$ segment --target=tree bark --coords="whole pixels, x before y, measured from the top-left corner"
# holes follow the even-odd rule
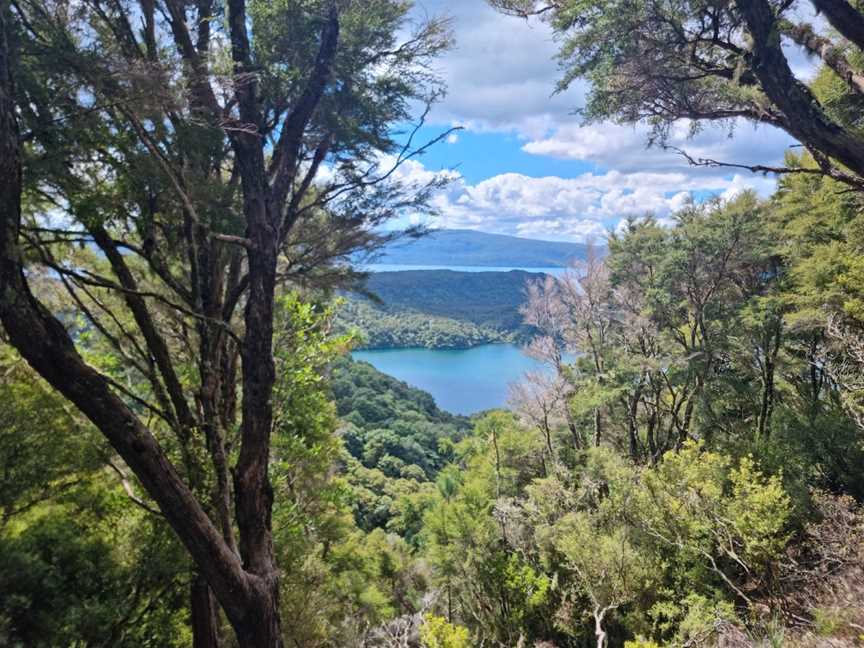
[[[864,177],[864,139],[840,126],[828,117],[810,90],[794,76],[781,46],[780,30],[777,18],[768,0],[737,0],[737,5],[752,40],[752,48],[749,55],[751,67],[766,95],[786,117],[785,129],[793,136],[807,146],[843,164],[859,176]],[[825,4],[836,5],[836,1]]]
[[[180,477],[154,437],[123,401],[112,392],[107,380],[82,360],[63,325],[32,294],[26,281],[18,240],[21,218],[22,170],[18,125],[15,114],[15,93],[11,55],[8,40],[8,0],[0,0],[0,176],[3,180],[0,184],[0,319],[12,344],[29,364],[50,384],[80,409],[104,435],[115,450],[135,473],[144,488],[154,500],[198,567],[238,633],[253,636],[257,641],[242,644],[267,647],[279,646],[278,625],[265,622],[273,616],[272,592],[266,588],[269,606],[263,600],[260,581],[245,573],[238,558],[229,548],[186,484]]]
[[[833,28],[837,30],[840,34],[864,52],[864,15],[844,0],[811,0],[814,7],[824,15]]]
[[[217,606],[207,581],[201,576],[195,573],[190,587],[191,621],[193,636],[193,648],[220,648]]]
[[[853,92],[864,95],[864,75],[850,64],[847,60],[842,47],[838,47],[829,39],[817,35],[809,25],[790,25],[781,24],[781,31],[811,54],[817,56],[843,80]]]

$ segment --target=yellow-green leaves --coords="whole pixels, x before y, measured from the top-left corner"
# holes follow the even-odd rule
[[[421,641],[424,648],[471,648],[470,636],[468,631],[465,627],[450,623],[443,617],[432,614],[426,614],[420,630]]]

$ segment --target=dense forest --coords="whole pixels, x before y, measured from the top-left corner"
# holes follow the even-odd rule
[[[524,323],[520,310],[525,301],[528,284],[541,275],[518,270],[506,272],[467,272],[447,270],[404,270],[395,272],[377,272],[370,275],[364,287],[369,296],[365,298],[354,294],[346,295],[348,301],[339,311],[336,322],[337,329],[342,332],[355,331],[360,337],[360,346],[372,349],[414,347],[441,348],[468,348],[482,344],[510,341],[525,342],[533,336],[533,329]]]
[[[342,302],[364,277],[351,265],[420,230],[391,228],[401,216],[429,214],[447,176],[408,183],[398,171],[450,132],[420,142],[425,117],[444,92],[434,61],[453,44],[446,19],[409,22],[411,4],[400,0],[0,1],[0,593],[0,646],[490,648],[856,646],[864,639],[864,189],[864,13],[844,0],[678,2],[490,0],[502,14],[543,19],[557,36],[562,89],[585,78],[590,84],[584,119],[648,124],[661,146],[679,121],[750,119],[780,128],[800,142],[780,166],[743,166],[778,178],[776,192],[693,198],[666,218],[646,213],[623,220],[600,255],[590,249],[561,277],[523,273],[375,274],[364,288],[384,301]],[[513,387],[508,407],[467,418],[440,411],[431,396],[349,358],[359,333],[339,321],[341,308],[351,317],[433,318],[465,328],[441,339],[530,331],[525,351],[546,365]],[[806,84],[793,74],[789,47],[804,49],[816,71]],[[691,164],[719,169],[723,162],[689,158]],[[816,26],[800,20],[816,10]]]
[[[478,325],[469,321],[429,314],[411,309],[381,306],[364,299],[348,299],[339,310],[336,326],[340,332],[355,332],[359,338],[358,347],[366,349],[410,348],[451,349],[465,349],[484,344],[506,342],[515,339],[515,332],[500,331],[488,326]]]

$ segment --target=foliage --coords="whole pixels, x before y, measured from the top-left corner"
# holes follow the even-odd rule
[[[469,634],[466,628],[449,623],[445,618],[436,615],[426,614],[421,628],[420,635],[424,648],[467,648],[471,646]]]
[[[377,307],[364,300],[350,299],[339,310],[338,326],[346,330],[356,330],[361,339],[360,348],[371,349],[403,348],[464,349],[485,344],[509,341],[513,336],[488,327],[461,320],[427,314],[413,310]]]
[[[9,347],[0,343],[0,372],[3,376],[0,386],[0,402],[5,403],[0,416],[0,530],[16,516],[29,510],[42,502],[80,485],[85,476],[103,467],[104,448],[94,430],[81,419],[63,400],[35,375]],[[69,432],[68,442],[57,444],[57,434]]]
[[[123,646],[183,646],[189,641],[183,574],[187,566],[178,546],[155,516],[131,504],[116,477],[120,474],[105,465],[108,456],[94,430],[39,380],[8,347],[0,346],[5,365],[0,389],[4,404],[0,435],[5,479],[0,490],[4,507],[0,535],[0,645],[55,646],[77,642]]]
[[[826,18],[848,41],[841,50],[806,25],[794,23],[802,3],[494,0],[504,10],[526,14],[541,10],[560,34],[566,85],[585,75],[593,83],[586,116],[648,121],[663,141],[678,119],[758,118],[800,134],[811,155],[789,157],[778,191],[769,201],[750,194],[690,203],[668,221],[645,215],[628,219],[610,239],[605,256],[589,248],[503,241],[522,246],[525,258],[561,263],[561,255],[579,252],[578,261],[562,278],[525,273],[380,272],[365,287],[384,302],[352,296],[340,317],[332,289],[357,276],[345,263],[391,239],[379,226],[394,215],[423,208],[432,186],[406,188],[384,182],[382,156],[400,154],[393,125],[406,122],[415,102],[434,100],[441,88],[427,65],[449,42],[444,22],[433,21],[400,42],[410,3],[390,0],[334,4],[341,42],[322,78],[332,5],[318,2],[13,3],[18,111],[27,171],[21,228],[0,211],[0,239],[26,238],[20,249],[3,247],[3,335],[29,351],[28,360],[75,397],[130,464],[8,347],[0,347],[0,645],[180,646],[191,644],[189,587],[205,571],[213,585],[239,574],[243,588],[215,588],[224,609],[206,612],[220,634],[233,622],[241,644],[277,644],[249,639],[259,620],[278,620],[285,642],[303,648],[377,646],[388,631],[400,632],[401,646],[711,646],[748,641],[748,636],[797,645],[783,614],[809,625],[817,643],[855,640],[862,601],[861,508],[852,499],[864,498],[864,225],[860,193],[860,77],[837,68],[861,62],[860,45],[821,1]],[[513,408],[468,419],[439,410],[431,396],[350,359],[348,328],[363,328],[371,345],[457,347],[536,334],[527,350],[548,366],[514,391]],[[764,57],[778,54],[780,34],[822,57],[826,66],[807,90]],[[479,234],[442,232],[427,240],[454,247],[452,260],[491,261]],[[304,105],[311,74],[325,89],[293,135],[292,108]],[[13,316],[35,300],[37,329],[53,333],[34,343]],[[88,388],[112,406],[100,409],[51,363],[75,369]],[[172,533],[199,512],[205,532],[185,534],[185,550]],[[273,231],[255,227],[255,206],[275,206]],[[153,456],[157,470],[139,484],[129,470]],[[235,96],[208,114],[215,86]],[[237,30],[248,22],[253,38],[247,53]],[[271,273],[248,288],[263,258]],[[313,182],[319,164],[330,166],[329,179]],[[796,106],[808,103],[806,133]]]
[[[411,542],[417,533],[438,472],[453,456],[453,444],[463,437],[469,426],[467,419],[439,410],[430,395],[375,370],[371,365],[345,357],[332,364],[329,383],[341,422],[340,435],[349,455],[345,462],[347,476],[352,487],[352,504],[358,525],[367,531],[377,527],[397,530]]]
[[[344,316],[344,326],[357,326],[368,339],[365,345],[379,347],[375,342],[383,337],[392,341],[392,346],[437,346],[466,348],[479,342],[524,339],[530,335],[530,329],[524,325],[519,309],[524,300],[524,293],[529,282],[537,278],[539,274],[515,270],[508,272],[466,272],[446,270],[406,270],[395,272],[377,272],[370,275],[364,288],[381,303],[353,297]],[[412,323],[421,325],[421,331],[409,332],[408,327]]]

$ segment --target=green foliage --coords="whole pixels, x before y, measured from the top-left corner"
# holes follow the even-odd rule
[[[576,591],[589,599],[590,605],[584,613],[593,614],[615,610],[637,599],[653,585],[652,578],[657,572],[650,555],[640,550],[630,539],[631,530],[622,525],[611,524],[599,515],[582,511],[568,514],[558,521],[551,532],[555,549],[564,557],[566,569],[573,571]],[[560,616],[559,624],[573,631],[574,625],[565,613]]]
[[[4,405],[0,414],[0,530],[15,516],[26,511],[44,501],[78,486],[83,476],[102,468],[103,462],[104,444],[88,424],[25,365],[24,361],[4,345],[0,344],[0,400]],[[64,436],[64,442],[58,443],[58,436]]]
[[[763,573],[771,559],[776,559],[789,538],[786,532],[791,514],[790,501],[779,476],[766,477],[755,466],[752,457],[744,457],[735,466],[728,456],[704,450],[697,444],[689,443],[680,452],[667,454],[656,470],[646,470],[634,495],[634,504],[639,526],[662,547],[675,548],[675,560],[688,570],[696,565],[713,572],[734,589],[729,570]]]
[[[346,356],[333,363],[330,372],[330,385],[341,421],[340,434],[350,457],[346,459],[346,473],[352,486],[352,498],[355,517],[361,528],[368,530],[385,527],[400,531],[406,538],[413,539],[419,529],[422,512],[427,504],[438,471],[453,457],[453,444],[463,437],[469,426],[467,419],[449,414],[439,409],[430,395],[377,371],[369,363],[356,362]]]
[[[769,571],[787,546],[794,511],[780,475],[765,475],[751,456],[736,458],[688,442],[679,452],[669,452],[654,466],[635,466],[606,447],[587,451],[571,474],[562,467],[547,477],[536,458],[538,435],[518,424],[508,413],[494,412],[476,421],[473,435],[458,445],[458,470],[446,469],[439,474],[437,499],[424,518],[421,549],[433,568],[433,576],[443,593],[438,605],[479,635],[503,642],[548,640],[592,636],[598,622],[613,644],[642,633],[646,641],[666,641],[678,636],[690,640],[723,621],[735,624],[734,604],[755,587],[767,588]]]
[[[149,534],[145,524],[130,525],[120,496],[113,502],[102,502],[106,508],[96,520],[82,508],[44,506],[14,533],[0,536],[0,586],[4,594],[0,598],[0,643],[7,645],[45,646],[70,645],[70,639],[87,644],[99,644],[109,639],[116,646],[184,646],[187,640],[184,589],[175,574],[184,565],[178,558],[176,546],[153,544],[157,537]],[[122,520],[127,529],[119,532],[110,528]],[[165,552],[161,556],[150,553],[149,548]],[[137,619],[134,624],[126,623],[131,618]]]
[[[485,326],[479,326],[471,322],[428,314],[412,310],[377,307],[370,302],[358,299],[350,299],[340,308],[337,326],[344,330],[356,330],[362,341],[359,348],[370,349],[405,348],[424,347],[434,349],[463,349],[485,344],[509,341],[513,336]]]
[[[408,270],[404,271],[371,273],[365,289],[381,303],[353,296],[340,313],[337,321],[342,330],[358,329],[364,340],[364,348],[426,347],[431,348],[466,348],[486,343],[529,339],[531,330],[524,325],[520,312],[527,284],[541,275],[522,271],[500,272],[463,272],[444,270]]]
[[[112,455],[92,429],[73,409],[43,383],[8,347],[0,345],[0,398],[4,404],[0,420],[0,460],[2,464],[0,488],[0,645],[45,647],[61,645],[110,643],[117,646],[182,646],[188,644],[187,611],[181,574],[187,569],[177,544],[158,521],[131,504],[105,463]]]
[[[426,614],[420,632],[421,641],[424,648],[470,648],[471,644],[468,630],[461,626],[451,624],[443,617]]]

